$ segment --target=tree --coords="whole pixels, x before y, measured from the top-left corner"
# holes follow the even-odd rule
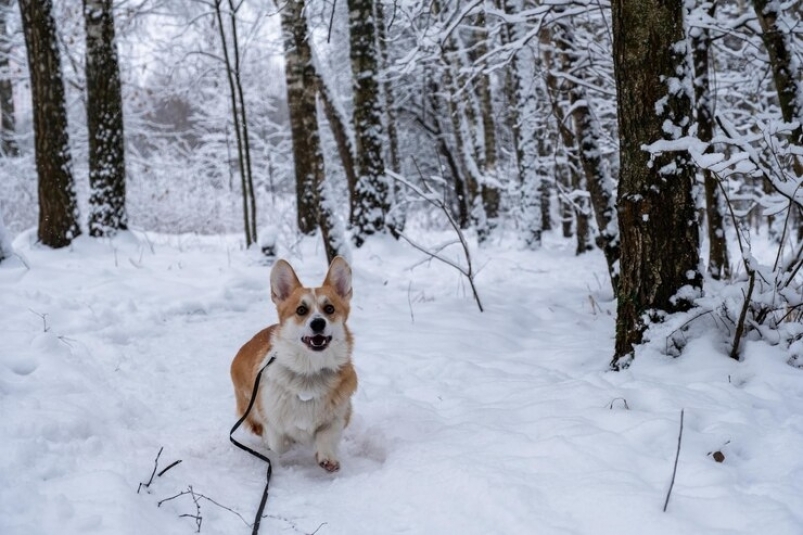
[[[317,109],[317,97],[319,90],[325,87],[323,80],[317,74],[313,64],[306,17],[304,11],[305,2],[291,0],[284,6],[281,16],[282,29],[285,37],[285,65],[288,106],[290,117],[297,192],[299,229],[303,232],[313,232],[319,226],[329,262],[337,256],[343,254],[345,249],[344,232],[335,214],[334,199],[326,181],[323,153],[321,147]],[[330,126],[336,129],[341,125],[334,110],[330,110]],[[324,108],[333,104],[324,97]],[[351,152],[347,146],[341,149]]]
[[[481,71],[477,76],[477,91],[481,116],[482,134],[482,150],[481,167],[483,172],[482,181],[480,185],[480,194],[486,220],[486,226],[478,228],[478,239],[480,243],[486,241],[498,225],[500,205],[500,188],[498,172],[496,130],[493,105],[491,94],[491,79],[487,69],[487,61],[490,33],[487,28],[485,14],[481,12],[476,18],[476,25],[479,29],[475,34],[476,42],[474,48],[482,67]]]
[[[248,122],[241,78],[241,65],[237,27],[237,11],[242,4],[235,6],[232,0],[228,0],[229,12],[228,10],[232,47],[232,52],[230,56],[221,6],[223,0],[214,0],[215,12],[229,87],[231,106],[231,113],[234,124],[242,191],[244,227],[247,248],[257,241],[256,214],[256,203],[252,170],[250,142],[248,127]]]
[[[13,254],[13,250],[10,237],[5,225],[3,218],[2,210],[0,210],[0,262],[8,258]]]
[[[7,156],[17,156],[19,151],[15,137],[15,111],[13,89],[10,70],[11,43],[7,28],[7,19],[10,14],[12,0],[0,0],[0,116],[0,154]]]
[[[704,23],[689,29],[689,37],[694,73],[694,89],[697,131],[697,137],[707,144],[712,141],[714,132],[714,104],[709,79],[709,59],[711,43],[710,29]],[[724,200],[717,179],[710,169],[702,169],[709,248],[708,274],[715,279],[727,279],[730,275],[730,269],[723,214],[724,210]],[[699,18],[706,21],[713,20],[716,6],[716,2],[707,0],[702,2],[695,10]],[[709,152],[713,152],[713,147],[709,145]]]
[[[798,24],[800,19],[794,20],[787,19],[782,11],[782,3],[772,0],[753,0],[756,15],[762,30],[761,36],[769,56],[770,64],[782,114],[784,121],[788,123],[798,122],[792,133],[792,142],[799,146],[803,146],[803,68],[792,44],[789,40],[789,32],[787,28],[791,28]],[[803,162],[798,158],[796,165],[796,173],[803,176]]]
[[[122,95],[111,0],[83,0],[86,31],[86,59],[87,119],[89,150],[89,179],[91,191],[90,200],[89,234],[93,236],[114,235],[117,231],[127,229],[125,145]]]
[[[696,290],[700,288],[698,229],[691,192],[695,171],[688,155],[682,152],[648,152],[645,147],[662,141],[669,144],[687,134],[691,116],[691,98],[686,89],[690,84],[687,57],[688,53],[683,24],[683,2],[679,0],[614,0],[612,4],[614,68],[617,92],[621,168],[618,193],[619,225],[621,236],[620,279],[618,297],[615,352],[612,364],[617,369],[627,366],[634,355],[634,346],[640,343],[649,321],[659,321],[664,314],[687,309]],[[692,291],[680,292],[687,285]]]
[[[78,222],[79,217],[71,165],[65,96],[55,24],[52,14],[52,4],[50,0],[19,0],[23,30],[25,38],[31,84],[36,161],[38,181],[39,215],[38,238],[45,245],[57,248],[69,245],[81,232]]]
[[[552,26],[553,40],[561,58],[561,75],[560,86],[565,92],[574,129],[569,130],[569,126],[563,122],[566,114],[555,102],[555,114],[559,121],[559,130],[566,146],[576,148],[579,170],[585,175],[579,182],[588,193],[599,231],[596,241],[597,246],[604,252],[614,294],[618,288],[619,235],[617,221],[613,180],[606,164],[602,157],[600,143],[600,128],[584,86],[576,81],[585,82],[583,70],[577,68],[575,58],[578,54],[575,43],[574,31],[570,20],[559,20]],[[551,70],[547,73],[547,79],[551,86],[558,87],[557,74]],[[578,252],[581,252],[581,243],[578,238]]]
[[[532,72],[536,67],[532,61],[527,61],[524,31],[520,23],[508,22],[503,33],[504,44],[512,48],[511,59],[507,70],[506,83],[510,122],[511,135],[516,168],[519,180],[520,202],[524,232],[524,243],[531,248],[538,248],[541,244],[542,231],[550,229],[549,208],[549,191],[538,163],[539,143],[543,148],[545,141],[536,134],[543,131],[542,125],[535,123],[541,118],[537,110],[540,86],[536,85],[539,77]],[[520,0],[503,0],[504,11],[511,17],[525,8]]]
[[[369,235],[385,232],[387,215],[390,209],[390,190],[382,156],[382,112],[378,81],[378,64],[376,46],[376,32],[374,24],[374,0],[348,0],[350,47],[354,101],[353,121],[355,136],[357,178],[355,208],[353,215],[353,239],[356,246],[361,246]]]

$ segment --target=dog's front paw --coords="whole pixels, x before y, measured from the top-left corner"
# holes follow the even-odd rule
[[[333,459],[323,458],[319,458],[316,454],[316,459],[318,462],[319,466],[331,474],[340,470],[340,465],[339,461]]]

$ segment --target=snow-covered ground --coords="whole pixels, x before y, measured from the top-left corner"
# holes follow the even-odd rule
[[[613,344],[613,308],[601,254],[575,258],[572,243],[548,235],[543,250],[528,253],[502,243],[477,252],[477,282],[486,311],[480,314],[458,272],[402,244],[375,240],[353,253],[354,293],[351,325],[356,337],[355,361],[360,379],[353,420],[344,437],[341,472],[331,475],[318,468],[309,449],[296,448],[277,460],[261,533],[378,534],[773,534],[803,534],[803,371],[786,365],[787,355],[766,343],[746,342],[744,363],[727,359],[713,333],[692,340],[681,357],[673,359],[648,346],[626,372],[607,371]],[[269,268],[257,254],[241,251],[236,237],[161,236],[125,233],[113,241],[80,238],[68,249],[53,251],[34,245],[30,231],[15,238],[16,256],[0,265],[0,535],[185,534],[197,532],[197,507],[190,493],[158,505],[160,501],[192,489],[200,507],[201,534],[247,534],[264,484],[264,464],[230,445],[227,434],[236,417],[228,367],[239,346],[276,317],[268,291]],[[309,239],[289,258],[305,283],[319,285],[326,269],[323,252]],[[676,480],[667,512],[662,512],[676,453],[681,409],[685,409],[685,424]],[[138,494],[139,483],[149,480],[160,447],[159,469],[183,460]]]

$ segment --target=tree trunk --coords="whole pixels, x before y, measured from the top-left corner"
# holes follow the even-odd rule
[[[345,174],[349,196],[349,222],[353,216],[357,178],[355,168],[353,146],[352,140],[347,129],[347,122],[340,110],[336,107],[334,99],[324,79],[319,74],[318,79],[318,93],[322,101],[323,109],[331,130]]]
[[[320,139],[317,109],[317,96],[319,89],[323,89],[323,83],[314,68],[303,2],[288,2],[283,9],[281,21],[286,40],[285,57],[288,99],[296,177],[297,191],[302,192],[304,204],[303,224],[311,224],[309,234],[319,228],[329,263],[337,256],[345,253],[345,232],[336,216],[335,201],[326,180],[324,159]],[[299,203],[299,226],[302,221],[302,207]],[[326,108],[327,102],[321,107]]]
[[[535,249],[541,246],[541,236],[543,229],[543,183],[542,178],[535,168],[537,149],[534,123],[537,116],[536,109],[536,96],[528,86],[533,77],[533,64],[523,58],[526,48],[519,48],[510,60],[505,76],[505,88],[509,105],[508,116],[519,178],[522,234],[525,245],[529,248]],[[503,33],[504,44],[509,46],[516,41],[523,40],[522,22],[508,22]],[[511,16],[525,8],[519,0],[502,0],[505,13]]]
[[[89,155],[89,179],[91,191],[90,200],[89,234],[95,236],[114,235],[117,231],[127,229],[125,147],[121,86],[116,47],[112,7],[112,0],[84,0],[84,11],[87,41],[86,60],[87,116]]]
[[[795,59],[796,52],[789,40],[789,33],[779,24],[779,20],[782,16],[781,3],[773,0],[753,0],[755,11],[762,30],[761,36],[770,58],[770,64],[782,114],[784,121],[788,123],[797,122],[797,127],[793,130],[791,140],[795,145],[803,146],[803,70],[800,59]],[[803,175],[803,163],[797,157],[795,168],[797,176]],[[799,24],[799,20],[791,21]]]
[[[694,89],[697,120],[698,138],[702,141],[708,143],[712,142],[714,131],[714,121],[713,104],[708,75],[709,63],[709,51],[711,43],[710,31],[706,28],[691,28],[689,37],[694,71]],[[714,280],[727,279],[730,275],[730,270],[724,222],[724,201],[717,179],[709,169],[702,169],[705,196],[709,251],[708,273]],[[697,8],[713,20],[715,13],[716,3],[712,0],[702,2]],[[713,147],[709,146],[708,152],[713,151]]]
[[[25,37],[31,83],[36,161],[38,180],[39,212],[38,238],[45,245],[57,248],[67,246],[81,231],[78,222],[79,217],[71,165],[65,97],[55,23],[52,16],[52,4],[50,0],[19,0],[23,30]]]
[[[478,229],[478,240],[481,244],[488,239],[498,225],[500,205],[500,188],[497,164],[496,130],[491,92],[491,82],[490,77],[485,68],[486,64],[484,59],[480,65],[481,71],[478,75],[478,85],[477,89],[480,107],[483,137],[482,144],[484,157],[482,162],[483,174],[480,191],[487,223],[484,229]],[[489,37],[484,14],[480,14],[477,18],[477,44],[475,48],[475,52],[478,58],[487,58]]]
[[[234,127],[238,153],[238,164],[241,181],[244,228],[247,248],[257,242],[256,225],[256,209],[251,169],[250,148],[248,137],[247,119],[240,78],[240,70],[239,48],[236,30],[236,14],[233,3],[229,0],[229,20],[232,33],[233,57],[230,56],[221,7],[222,0],[214,0],[214,5],[230,94],[231,110]]]
[[[577,151],[578,160],[585,177],[583,182],[584,188],[589,193],[591,204],[599,231],[596,244],[604,252],[614,294],[618,291],[618,278],[617,265],[619,258],[619,236],[613,182],[606,164],[602,157],[599,142],[600,130],[596,117],[592,113],[583,86],[574,82],[571,77],[583,78],[583,72],[575,72],[575,56],[573,27],[568,23],[562,21],[556,23],[553,27],[554,36],[552,40],[560,51],[562,72],[571,76],[561,81],[561,87],[567,92],[573,127],[572,139]],[[558,119],[563,123],[563,111],[557,108]],[[551,85],[559,86],[555,76],[551,75]],[[566,135],[561,127],[561,134],[566,142]]]
[[[303,1],[290,1],[285,4],[281,12],[281,21],[285,47],[285,68],[288,106],[289,110],[296,183],[297,221],[299,231],[304,234],[311,234],[315,232],[318,220],[317,191],[317,176],[323,165],[317,126],[316,101],[317,78],[313,67],[306,20],[303,12],[305,4]]]
[[[378,84],[378,65],[376,47],[376,33],[374,23],[374,0],[348,0],[351,66],[353,75],[354,124],[358,181],[353,225],[354,229],[353,239],[356,246],[361,246],[369,235],[386,232],[386,216],[390,209],[390,193],[382,156],[382,112]]]
[[[419,123],[433,135],[437,142],[438,152],[445,158],[447,166],[451,175],[454,187],[456,208],[455,215],[459,228],[464,230],[470,227],[470,219],[468,199],[465,180],[458,161],[448,143],[447,136],[441,123],[442,112],[439,100],[443,98],[442,90],[435,80],[429,77],[428,90],[428,100],[430,104],[433,119],[433,123],[431,127],[426,124],[423,118],[418,118]]]
[[[390,170],[396,173],[401,173],[401,165],[399,157],[399,148],[397,124],[397,111],[393,86],[386,72],[390,62],[387,44],[387,32],[385,26],[384,5],[381,0],[375,3],[375,7],[378,51],[381,62],[381,68],[385,72],[382,77],[382,92],[384,97],[385,123],[385,130],[387,134],[387,156]],[[406,211],[405,204],[400,202],[403,193],[401,184],[394,181],[393,188],[394,207],[391,219],[388,223],[392,230],[403,231],[406,224]]]
[[[13,87],[10,70],[11,39],[7,32],[7,19],[10,14],[12,0],[0,0],[0,117],[0,155],[14,157],[19,154],[18,146],[16,141],[15,132],[16,115],[14,102]]]
[[[575,86],[573,82],[567,80],[559,81],[556,72],[570,73],[572,68],[570,53],[566,48],[570,35],[564,35],[566,29],[557,22],[553,27],[553,36],[551,40],[559,49],[559,65],[553,56],[550,46],[542,46],[547,87],[549,91],[552,110],[558,124],[558,131],[565,150],[567,163],[563,168],[561,180],[566,190],[571,193],[568,199],[566,194],[561,196],[562,227],[564,237],[571,237],[572,232],[571,223],[575,221],[576,254],[580,255],[593,249],[590,238],[589,217],[590,213],[588,197],[577,195],[577,193],[587,191],[587,177],[582,175],[583,169],[580,161],[575,134],[567,124],[567,114],[564,109],[565,103],[571,101],[571,93]]]
[[[3,217],[2,210],[0,210],[0,264],[4,260],[11,257],[13,253],[13,249],[11,243],[11,237],[6,229]]]
[[[249,231],[251,238],[254,243],[258,242],[256,219],[256,204],[251,157],[249,129],[246,104],[242,87],[241,72],[241,63],[239,49],[239,42],[237,30],[237,11],[242,4],[242,1],[235,7],[234,0],[228,0],[229,8],[229,18],[232,35],[234,78],[234,83],[237,93],[237,98],[239,105],[242,144],[245,167],[242,171],[244,179],[244,201],[247,205],[246,213],[248,217],[246,223],[249,227]]]
[[[617,93],[621,169],[618,194],[619,226],[621,234],[620,283],[618,298],[615,353],[611,366],[620,369],[630,364],[636,345],[640,344],[649,321],[659,321],[663,314],[689,309],[695,291],[700,289],[698,229],[692,195],[694,168],[687,154],[680,152],[670,152],[651,156],[643,147],[660,140],[676,139],[686,135],[691,115],[691,98],[684,90],[689,81],[686,41],[683,23],[684,6],[682,0],[612,0],[614,65]],[[681,289],[689,286],[692,290],[679,293]]]

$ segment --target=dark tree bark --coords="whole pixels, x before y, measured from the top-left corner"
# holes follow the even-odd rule
[[[691,99],[684,89],[688,78],[686,41],[683,25],[684,6],[682,0],[613,0],[612,7],[615,79],[616,79],[621,165],[618,198],[621,250],[615,350],[612,366],[617,369],[627,366],[633,357],[635,346],[641,343],[648,322],[660,320],[663,314],[689,309],[692,293],[678,294],[683,287],[700,288],[698,228],[692,194],[694,168],[687,154],[680,152],[668,152],[652,156],[643,147],[660,140],[680,138],[687,133],[691,115]]]
[[[36,161],[38,180],[39,212],[38,238],[45,245],[57,248],[67,246],[81,231],[78,222],[79,217],[71,165],[65,97],[55,23],[52,16],[52,4],[50,0],[19,0],[23,30],[25,37],[31,83]]]
[[[334,202],[325,179],[324,159],[321,147],[317,110],[317,97],[319,89],[324,89],[323,82],[314,69],[303,2],[293,2],[286,3],[282,11],[281,22],[285,40],[285,68],[297,189],[299,230],[306,233],[313,233],[319,226],[329,263],[336,256],[344,253],[345,245],[342,231],[334,213]],[[340,124],[331,122],[338,117],[332,116],[329,123],[334,129]],[[329,103],[324,96],[324,110]],[[340,134],[345,136],[345,130]]]
[[[1,75],[0,84],[0,153],[5,156],[17,156],[19,152],[15,136],[16,115],[13,94],[13,86],[10,76],[10,68],[9,61],[11,50],[10,37],[7,33],[7,18],[10,14],[12,0],[0,0],[0,71]]]
[[[390,192],[382,157],[382,113],[378,83],[378,66],[376,46],[376,32],[374,24],[374,0],[348,0],[351,66],[353,75],[354,125],[356,148],[357,185],[353,225],[353,239],[356,246],[361,246],[369,235],[386,232],[386,217],[390,209]]]
[[[90,206],[89,233],[93,236],[114,235],[117,231],[127,229],[125,147],[121,86],[117,55],[112,7],[112,0],[84,0],[84,11],[87,41],[86,60],[87,112],[89,155]]]
[[[709,52],[711,44],[710,31],[706,28],[691,28],[690,33],[690,42],[694,72],[694,88],[698,138],[708,144],[712,141],[714,133],[714,121],[713,104],[709,80]],[[705,205],[709,246],[709,256],[708,273],[714,279],[727,279],[730,275],[730,270],[724,220],[724,201],[717,179],[709,169],[702,169],[706,206]],[[712,0],[705,0],[697,7],[709,17],[714,18],[716,3]],[[709,146],[708,152],[714,148]]]

